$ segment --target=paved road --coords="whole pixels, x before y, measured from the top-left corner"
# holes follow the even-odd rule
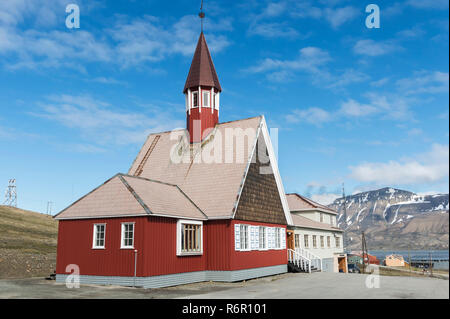
[[[214,283],[208,282],[157,289],[147,289],[107,286],[83,285],[77,289],[69,289],[63,284],[38,278],[28,279],[18,279],[0,280],[0,298],[136,298],[203,298],[207,299],[222,298],[226,299],[257,298],[376,298],[449,298],[449,281],[444,279],[389,276],[380,276],[380,288],[374,288],[370,289],[365,286],[368,275],[325,273],[301,274],[289,273],[278,276],[274,276],[236,283]]]

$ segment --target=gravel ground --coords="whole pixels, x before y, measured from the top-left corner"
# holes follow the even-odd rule
[[[137,299],[166,298],[239,299],[269,299],[273,298],[318,299],[343,298],[347,299],[404,298],[449,298],[449,281],[441,279],[392,276],[380,276],[379,288],[366,288],[367,275],[327,273],[299,274],[288,273],[277,276],[273,276],[235,283],[223,283],[207,282],[156,289],[148,289],[125,287],[89,285],[83,285],[77,289],[69,289],[63,284],[38,278],[0,280],[0,298],[132,298]]]

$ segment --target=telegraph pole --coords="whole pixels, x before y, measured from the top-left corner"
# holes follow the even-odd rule
[[[366,241],[364,232],[362,232],[362,249],[363,267],[363,273],[365,273],[366,263],[366,255],[368,260],[369,257],[368,256]]]
[[[342,187],[343,205],[343,214],[344,224],[343,241],[343,245],[344,251],[345,253],[345,248],[347,243],[346,239],[347,237],[345,233],[347,226],[347,219],[346,204],[346,200],[344,183],[342,183]]]
[[[46,210],[47,215],[51,215],[52,213],[52,208],[53,202],[49,201],[47,203],[47,212]]]

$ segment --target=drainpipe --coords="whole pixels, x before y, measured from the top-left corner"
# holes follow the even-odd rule
[[[134,287],[136,287],[136,280],[137,264],[137,254],[138,250],[134,250],[134,258],[135,256],[134,260],[135,258],[134,263]]]

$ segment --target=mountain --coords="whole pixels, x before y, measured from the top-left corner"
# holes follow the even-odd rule
[[[58,223],[51,216],[11,207],[0,205],[0,278],[19,278],[41,276],[47,276],[55,270],[56,258],[56,247]]]
[[[328,206],[338,211],[337,221],[340,227],[345,230],[346,244],[347,249],[361,249],[361,232],[364,231],[368,248],[372,250],[381,249],[394,250],[409,249],[448,249],[449,239],[449,194],[419,195],[408,191],[392,188],[383,188],[381,189],[354,194],[345,198],[346,217],[344,213],[344,198],[338,198]]]

